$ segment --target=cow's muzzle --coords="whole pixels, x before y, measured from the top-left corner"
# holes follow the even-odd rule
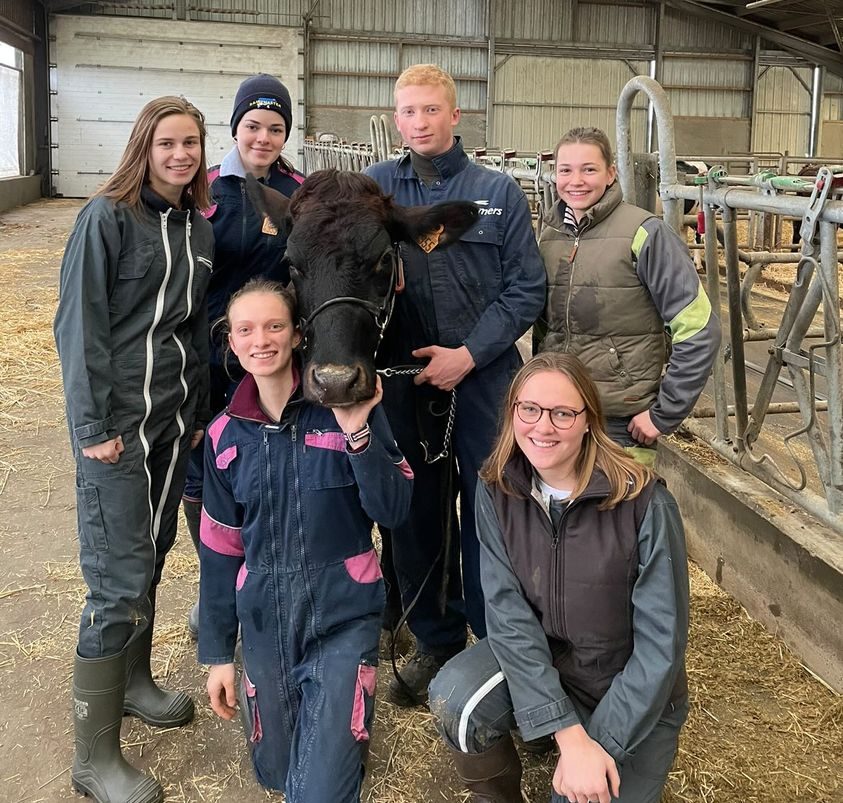
[[[305,371],[303,391],[306,399],[317,404],[328,407],[347,406],[369,399],[374,395],[375,389],[374,374],[366,369],[360,362],[352,365],[325,364],[308,366]]]

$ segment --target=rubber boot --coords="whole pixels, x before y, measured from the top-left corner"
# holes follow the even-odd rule
[[[200,549],[200,526],[202,505],[201,501],[190,500],[182,498],[182,506],[187,527],[198,556]],[[188,621],[188,630],[190,637],[194,640],[198,640],[199,616],[199,603],[197,599],[189,612]]]
[[[127,657],[126,684],[124,706],[124,713],[138,717],[148,724],[159,727],[178,727],[188,723],[194,718],[194,704],[190,697],[182,691],[167,691],[158,687],[152,677],[150,665],[154,614],[147,629],[126,648]]]
[[[127,656],[125,650],[117,655],[95,659],[85,659],[77,655],[74,664],[73,695],[75,737],[75,754],[71,777],[72,786],[77,791],[92,798],[99,803],[161,803],[164,799],[163,789],[156,779],[137,770],[123,758],[120,745],[120,730],[122,719],[126,674]]]
[[[451,748],[451,752],[458,775],[469,791],[473,793],[472,799],[473,803],[522,803],[521,786],[522,766],[513,742],[510,736],[506,735],[487,750],[481,753],[467,753]]]

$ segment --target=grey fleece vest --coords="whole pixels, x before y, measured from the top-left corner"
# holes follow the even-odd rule
[[[586,216],[587,222],[576,235],[563,225],[564,208],[559,201],[550,211],[539,244],[547,274],[548,290],[545,313],[547,332],[539,350],[566,351],[578,356],[588,368],[599,389],[605,414],[614,417],[628,417],[649,408],[656,398],[668,352],[668,343],[663,322],[648,291],[637,276],[633,253],[633,241],[641,225],[653,215],[645,210],[624,203],[619,185],[615,182]]]

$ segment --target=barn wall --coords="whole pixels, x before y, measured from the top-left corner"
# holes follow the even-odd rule
[[[791,155],[801,157],[807,155],[809,147],[811,98],[809,89],[812,81],[811,69],[803,67],[775,66],[762,65],[757,82],[757,105],[753,145],[753,151],[787,152]]]
[[[139,110],[149,99],[168,94],[184,95],[206,115],[208,162],[217,164],[232,145],[229,124],[232,100],[242,79],[254,71],[266,71],[284,77],[292,98],[294,122],[285,153],[295,162],[300,143],[301,110],[299,106],[300,36],[298,29],[263,26],[244,27],[228,24],[58,15],[54,19],[56,72],[54,102],[55,188],[59,194],[77,197],[90,195],[115,168]],[[248,47],[251,56],[247,67],[242,60],[242,52]]]
[[[513,56],[500,64],[496,71],[494,128],[490,143],[496,147],[512,147],[532,152],[552,149],[563,133],[574,126],[593,125],[604,129],[614,143],[617,98],[625,83],[636,74],[646,74],[648,66],[644,61],[632,62],[607,59],[595,59]],[[643,94],[635,100],[631,130],[633,134],[633,150],[644,150],[647,107]]]
[[[781,59],[763,64],[757,91],[753,79],[755,37],[736,29],[687,15],[649,0],[579,0],[573,4],[549,0],[460,0],[222,0],[209,4],[199,0],[144,0],[143,4],[90,5],[81,8],[101,19],[147,17],[180,24],[223,23],[233,27],[298,29],[300,36],[302,84],[298,95],[306,101],[303,135],[330,131],[351,141],[368,141],[371,114],[391,112],[393,79],[408,65],[425,61],[439,63],[455,76],[463,118],[458,130],[469,146],[513,147],[528,152],[550,147],[562,131],[574,124],[596,124],[614,134],[614,109],[621,86],[634,74],[648,74],[654,59],[676,116],[677,150],[690,155],[713,151],[784,150],[801,154],[807,150],[810,101]],[[843,120],[843,90],[838,79],[828,77],[822,118],[830,122]],[[643,94],[637,99],[632,124],[633,148],[643,151],[647,142],[647,116]],[[795,60],[794,70],[809,77],[809,68]],[[12,0],[0,0],[0,8],[20,6]],[[289,82],[290,70],[280,76]]]
[[[826,73],[824,84],[824,95],[822,107],[820,139],[818,154],[827,157],[832,157],[837,164],[843,163],[843,77]]]
[[[511,40],[534,41],[552,43],[573,41],[574,3],[560,3],[555,0],[527,0],[519,3],[499,1],[495,3],[494,24],[494,34],[497,40]]]
[[[47,172],[48,159],[43,167],[39,162],[37,128],[36,121],[46,120],[46,108],[38,109],[38,100],[42,99],[42,106],[46,107],[46,91],[40,99],[35,80],[35,70],[38,35],[36,29],[37,15],[40,9],[33,0],[0,0],[0,42],[18,50],[13,63],[0,66],[0,132],[3,136],[3,156],[0,160],[0,211],[37,199],[41,192],[41,179],[37,171]],[[16,169],[20,175],[12,175]]]
[[[13,46],[29,54],[33,52],[33,38],[34,32],[33,23],[35,11],[35,0],[0,0],[0,41]]]

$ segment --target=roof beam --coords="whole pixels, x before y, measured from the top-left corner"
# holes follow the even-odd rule
[[[756,13],[764,7],[776,4],[774,11],[787,11],[786,6],[798,0],[756,0],[756,2],[748,2],[742,6],[738,6],[735,13],[740,17],[748,16]]]
[[[827,0],[824,3],[829,24],[839,51],[843,54],[843,37],[841,37],[841,32],[836,20],[832,13],[831,5]]]
[[[833,74],[843,77],[843,54],[821,46],[809,41],[760,24],[748,19],[723,12],[705,5],[697,0],[664,0],[666,4],[692,15],[711,20],[757,35],[774,44],[798,55],[812,63],[827,67]]]
[[[824,28],[828,25],[827,16],[824,14],[813,14],[805,13],[800,17],[794,17],[786,21],[780,20],[775,23],[776,29],[784,32],[788,32],[796,30],[804,30],[814,28]]]

